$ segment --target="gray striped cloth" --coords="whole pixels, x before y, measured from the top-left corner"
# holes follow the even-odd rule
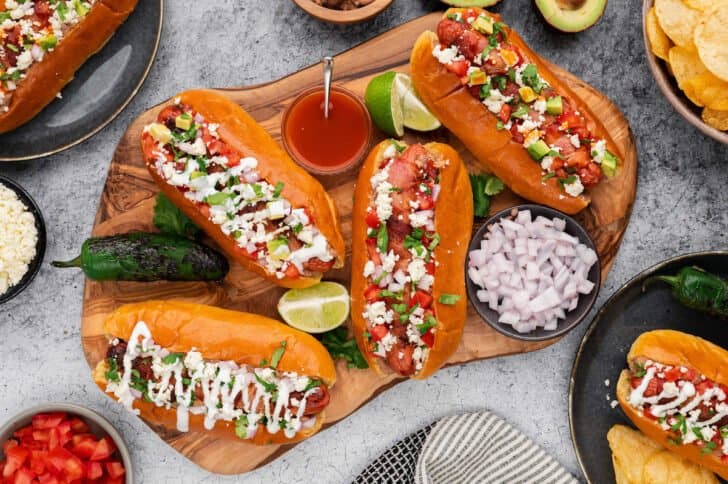
[[[531,440],[503,420],[488,411],[479,413],[471,413],[443,418],[434,426],[421,450],[416,466],[414,480],[415,484],[490,483],[496,484],[507,483],[571,484],[579,482],[556,461]]]

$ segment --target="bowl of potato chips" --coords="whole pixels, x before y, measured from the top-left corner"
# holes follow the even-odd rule
[[[728,145],[728,0],[643,0],[643,25],[644,39],[649,65],[660,89],[679,113],[706,135]]]

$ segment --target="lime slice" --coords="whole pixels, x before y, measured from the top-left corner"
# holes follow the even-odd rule
[[[350,299],[346,288],[340,284],[332,282],[323,282],[313,286],[302,289],[290,289],[279,299],[278,310],[282,318],[292,327],[310,333],[322,333],[334,329],[342,324],[347,318],[349,314]]]
[[[418,97],[410,77],[402,73],[397,73],[395,79],[395,88],[398,92],[400,97],[403,101],[403,108],[404,112],[403,123],[405,127],[418,131],[429,131],[437,129],[441,127],[441,123],[427,108]]]
[[[368,85],[365,94],[365,101],[374,122],[381,130],[393,136],[400,137],[404,135],[403,110],[403,102],[398,90],[394,88],[395,79],[398,74],[394,72],[387,72],[372,79]]]

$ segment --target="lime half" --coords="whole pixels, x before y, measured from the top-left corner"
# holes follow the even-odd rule
[[[323,282],[316,285],[302,289],[290,289],[279,299],[278,310],[284,321],[294,328],[310,333],[322,333],[334,329],[342,324],[347,318],[349,314],[350,301],[347,289],[340,284],[332,282]]]
[[[406,74],[396,73],[394,86],[403,102],[403,109],[404,113],[403,120],[404,127],[419,131],[430,131],[441,127],[441,123],[428,109],[419,98],[415,90],[410,77]]]
[[[372,79],[368,85],[365,94],[365,101],[374,122],[381,130],[392,136],[401,137],[404,133],[404,124],[403,101],[398,90],[394,86],[397,73],[393,72],[387,72]]]

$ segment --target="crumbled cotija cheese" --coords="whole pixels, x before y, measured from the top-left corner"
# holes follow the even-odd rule
[[[11,189],[0,183],[0,294],[4,294],[12,286],[18,283],[28,270],[28,265],[35,256],[38,233],[35,224],[34,216]]]

